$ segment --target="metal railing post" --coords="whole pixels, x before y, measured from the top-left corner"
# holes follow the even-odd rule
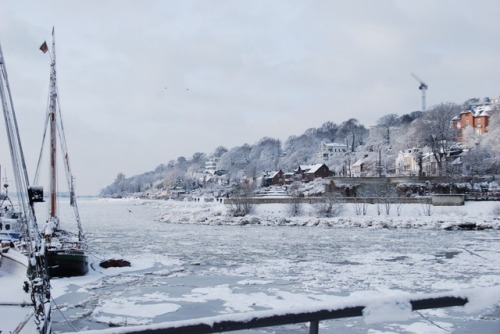
[[[310,327],[309,334],[319,334],[319,322],[318,320],[314,320],[310,322]]]

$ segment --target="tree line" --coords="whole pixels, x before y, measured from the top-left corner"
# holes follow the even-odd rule
[[[360,158],[379,159],[379,163],[384,166],[386,175],[394,174],[395,160],[400,151],[413,148],[424,148],[433,155],[441,174],[452,173],[446,163],[447,152],[457,145],[458,131],[450,121],[478,99],[470,99],[461,105],[453,103],[441,103],[424,112],[416,111],[404,115],[387,114],[378,119],[375,126],[369,129],[353,118],[339,124],[329,121],[316,128],[307,129],[302,135],[292,135],[283,143],[278,139],[267,137],[262,138],[253,145],[246,144],[230,148],[220,146],[210,153],[196,152],[189,158],[181,156],[157,167],[155,170],[127,178],[123,173],[119,173],[114,182],[101,191],[100,196],[109,197],[151,192],[178,187],[188,190],[204,186],[199,177],[205,170],[205,163],[210,159],[217,159],[217,169],[223,171],[225,179],[231,184],[238,184],[243,179],[257,179],[263,172],[276,170],[291,171],[304,164],[325,163],[335,175],[346,175],[351,165]],[[461,155],[462,163],[459,170],[454,170],[453,173],[465,176],[477,177],[500,172],[500,112],[491,113],[487,134],[480,136],[471,129],[465,129],[461,135],[462,139],[461,147],[468,147]],[[317,153],[322,142],[341,143],[347,145],[348,151],[342,156],[335,156],[326,160]]]

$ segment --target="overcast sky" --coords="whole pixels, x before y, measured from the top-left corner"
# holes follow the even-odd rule
[[[263,0],[93,1],[18,1],[0,0],[0,41],[5,57],[30,175],[33,175],[41,141],[47,104],[49,73],[49,56],[40,52],[39,47],[45,39],[50,43],[52,26],[55,26],[59,93],[70,156],[78,194],[96,194],[122,172],[128,177],[152,170],[160,164],[181,156],[190,159],[195,152],[212,153],[217,146],[231,147],[255,143],[264,136],[285,140],[291,135],[299,135],[309,128],[321,126],[326,121],[340,123],[350,118],[355,118],[368,127],[382,116],[391,113],[402,114],[421,109],[421,94],[418,83],[409,73],[414,72],[428,84],[427,107],[443,102],[461,103],[472,97],[498,97],[500,93],[500,2],[496,0],[467,1],[403,0],[399,1]],[[4,149],[0,152],[0,161],[9,175],[10,161]]]

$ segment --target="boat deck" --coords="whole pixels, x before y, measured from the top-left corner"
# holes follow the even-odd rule
[[[5,333],[11,333],[15,331],[19,324],[26,323],[20,333],[33,333],[35,329],[34,322],[30,320],[33,316],[33,308],[30,294],[23,291],[23,283],[28,280],[26,275],[27,265],[27,258],[22,254],[10,248],[7,253],[2,253],[0,259],[0,312],[2,320],[0,323],[0,332]]]

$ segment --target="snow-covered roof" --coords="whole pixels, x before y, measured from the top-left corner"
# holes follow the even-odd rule
[[[315,173],[320,168],[324,165],[322,164],[314,164],[316,165],[311,165],[309,169],[309,170],[306,171],[306,173]]]
[[[358,160],[351,166],[355,167],[360,166],[364,163],[364,159],[359,159],[361,160]]]
[[[342,143],[327,143],[323,142],[322,145],[329,147],[347,147],[347,145]]]
[[[471,106],[470,109],[471,109],[470,112],[472,112],[475,117],[480,116],[489,116],[488,111],[494,110],[493,109],[491,105],[479,105],[477,106]]]
[[[276,171],[273,171],[267,172],[266,177],[270,178],[274,178],[276,176],[280,173],[280,170]]]

